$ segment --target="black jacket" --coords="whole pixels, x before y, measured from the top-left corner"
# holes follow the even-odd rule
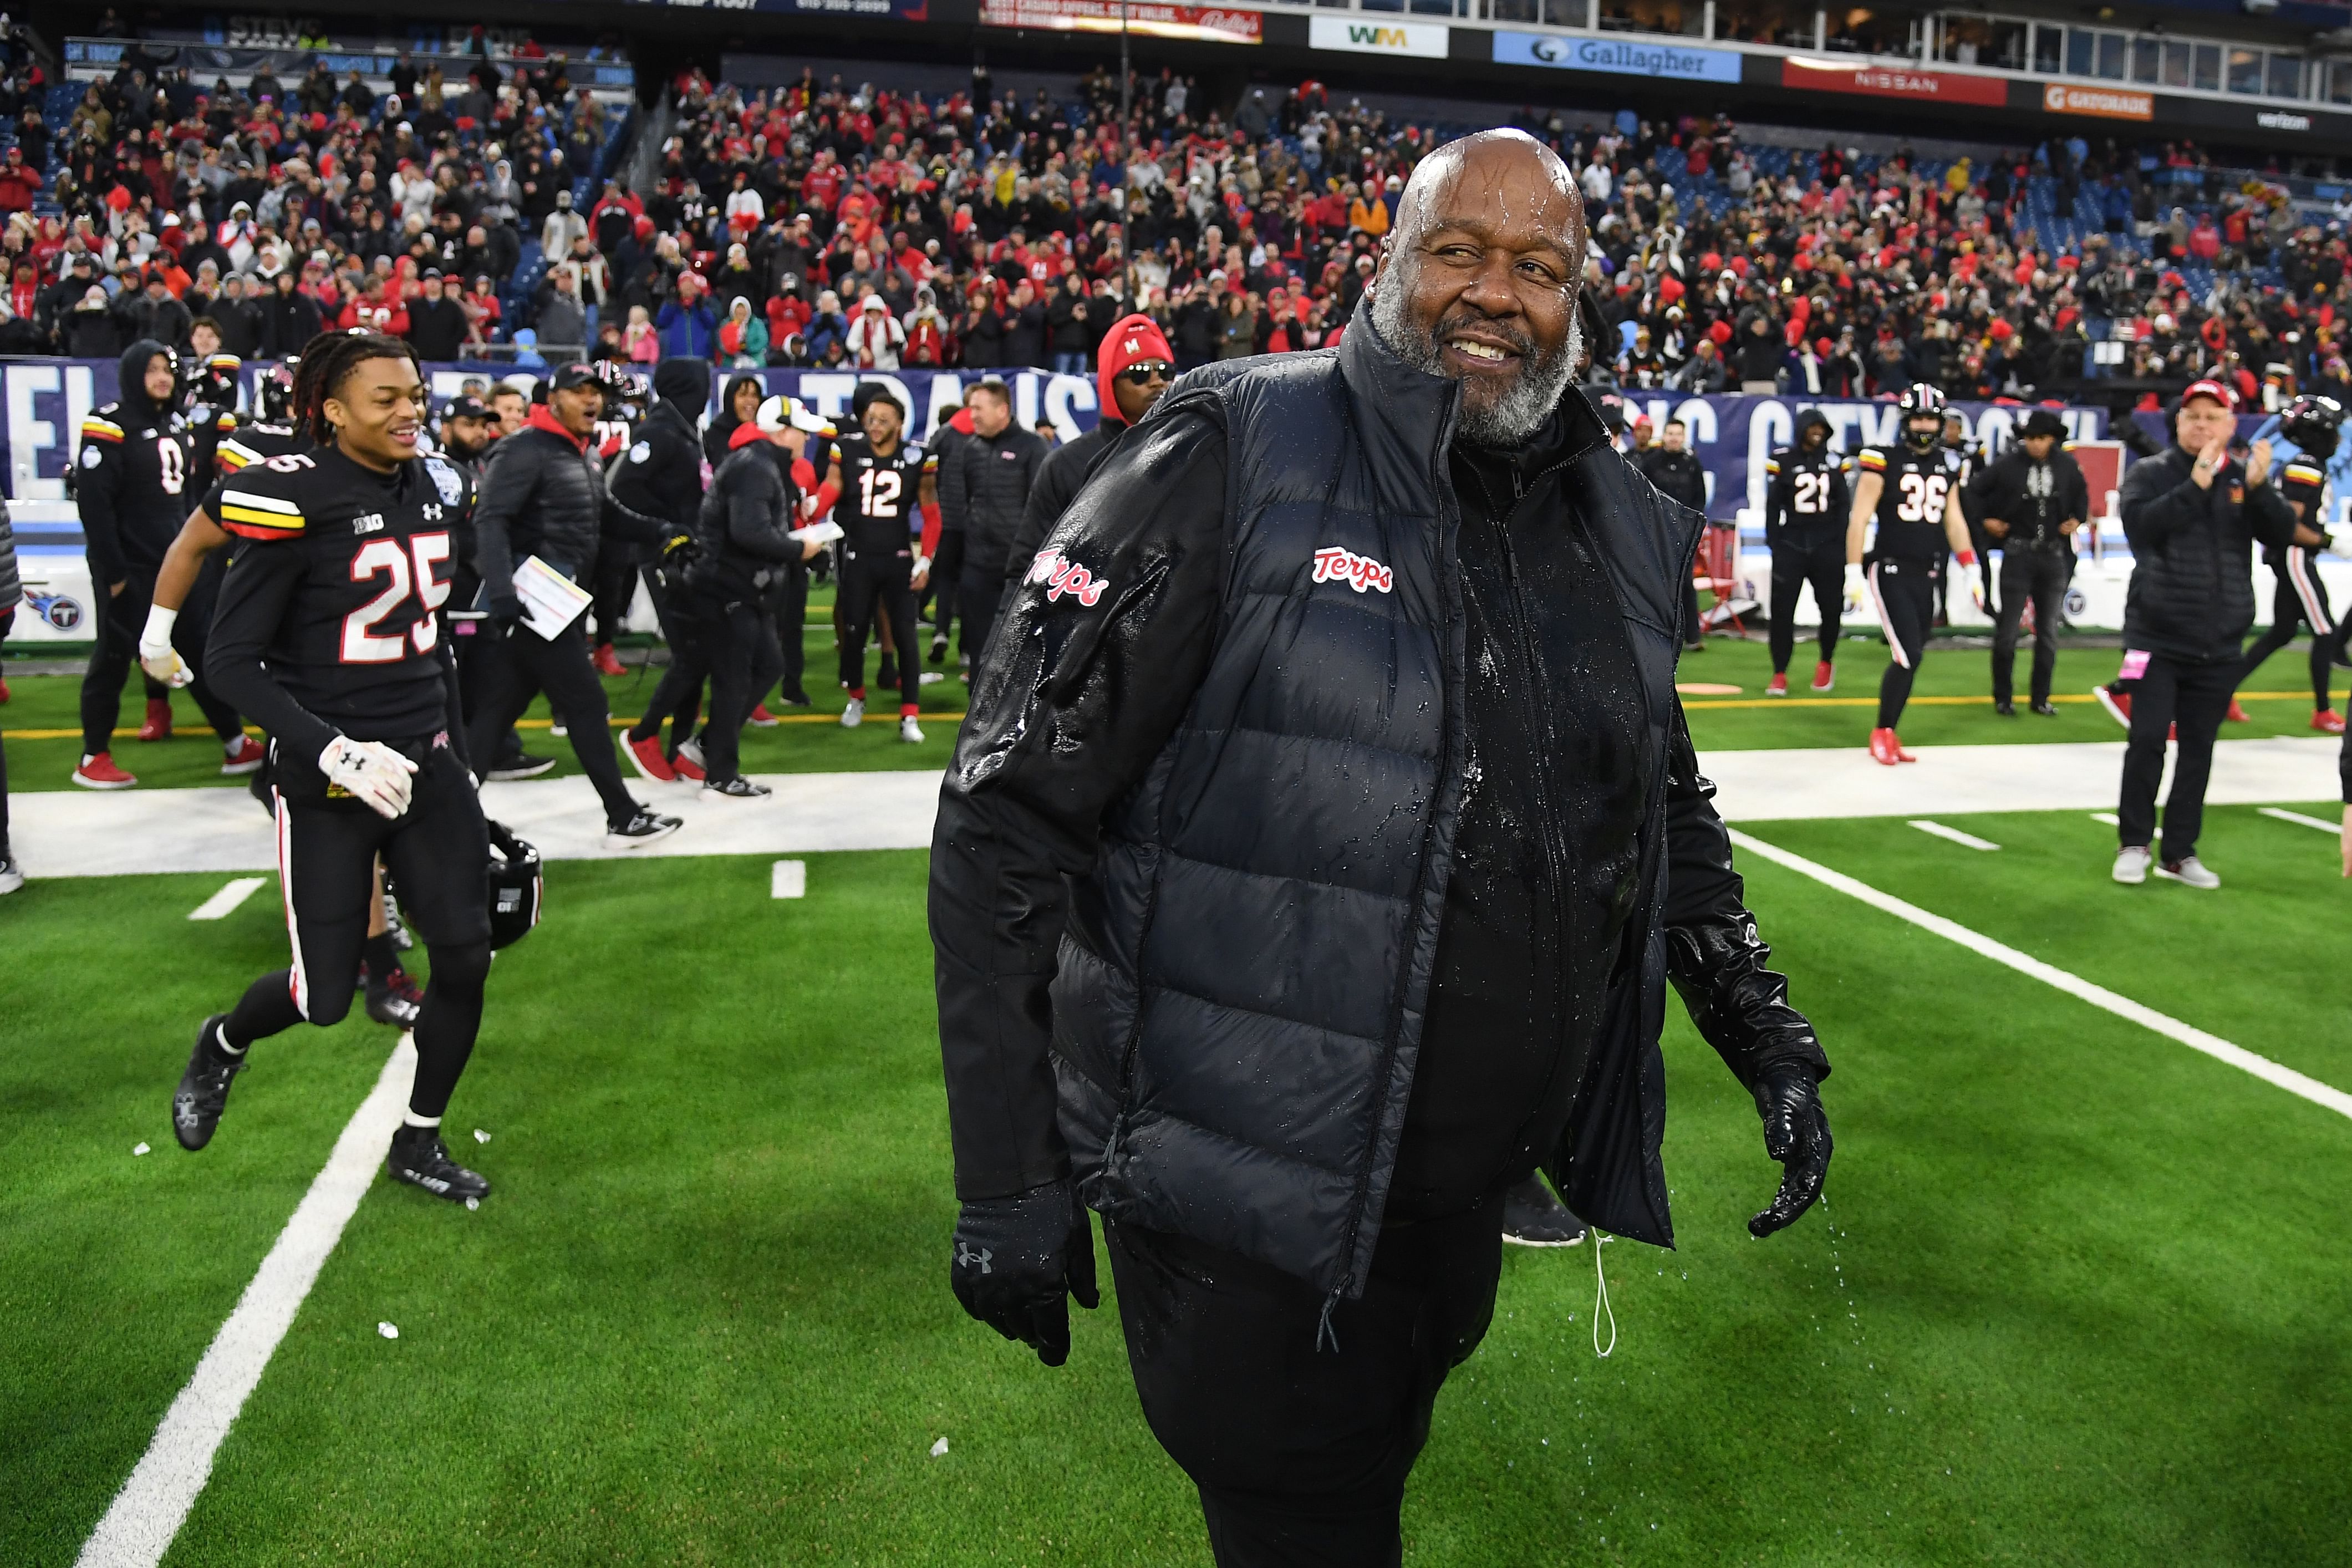
[[[1014,586],[1029,568],[1045,538],[1083,487],[1102,466],[1132,426],[1119,420],[1105,419],[1076,440],[1055,448],[1046,457],[1034,485],[1020,525],[1008,548],[1004,574],[1007,587]]]
[[[2085,521],[2090,514],[2087,482],[2076,460],[2062,447],[2053,449],[2047,465],[2036,465],[2021,445],[2013,445],[1991,464],[1980,467],[1968,484],[1969,497],[1980,527],[1983,520],[2000,520],[2009,531],[1995,542],[1997,548],[2072,550],[2072,541],[2060,526],[2068,520]]]
[[[695,534],[701,554],[688,573],[688,586],[724,604],[758,598],[774,579],[776,572],[803,555],[802,542],[790,537],[798,493],[788,474],[789,457],[763,438],[739,447],[716,471],[708,494],[701,500]]]
[[[1472,751],[1462,509],[1448,467],[1459,384],[1412,370],[1385,348],[1361,308],[1339,347],[1190,372],[1123,442],[1053,530],[989,649],[943,788],[933,848],[930,910],[958,1190],[965,1199],[1010,1194],[1071,1173],[1088,1205],[1118,1219],[1242,1252],[1339,1295],[1360,1294],[1381,1226],[1423,1042]],[[1562,1130],[1543,1160],[1576,1212],[1611,1230],[1664,1243],[1672,1237],[1664,1171],[1664,991],[1671,976],[1705,1036],[1745,1083],[1779,1061],[1827,1062],[1766,961],[1673,689],[1681,600],[1702,521],[1662,500],[1607,443],[1591,406],[1572,394],[1558,416],[1571,429],[1517,504],[1547,529],[1581,528],[1603,580],[1582,603],[1530,593],[1507,631],[1520,696],[1536,700],[1604,604],[1633,677],[1612,691],[1633,719],[1614,780],[1634,790],[1639,825],[1616,965],[1590,1004],[1591,1032]]]
[[[146,365],[164,346],[143,339],[121,353],[119,399],[87,415],[81,426],[75,495],[95,589],[130,579],[151,583],[186,516],[204,500],[193,436],[178,412],[154,405],[142,384]]]
[[[693,531],[701,509],[705,453],[697,423],[709,395],[709,367],[704,360],[684,358],[662,362],[654,374],[658,399],[635,428],[632,444],[615,463],[610,482],[613,498],[634,510],[667,520],[675,531]]]
[[[1004,574],[1013,540],[1018,533],[1035,479],[1049,452],[1041,437],[1012,422],[993,439],[974,433],[959,443],[950,464],[943,460],[937,475],[943,516],[959,517],[966,534],[965,574],[992,584]]]
[[[2191,664],[2206,664],[2237,659],[2256,611],[2251,579],[2253,543],[2283,547],[2292,542],[2296,519],[2272,480],[2246,489],[2241,461],[2235,458],[2202,489],[2192,480],[2193,456],[2176,444],[2161,454],[2132,463],[2124,479],[2117,508],[2135,558],[2125,614],[2125,647],[2160,653]]]
[[[1686,448],[1670,452],[1661,447],[1643,451],[1635,460],[1637,467],[1664,498],[1705,514],[1707,503],[1705,470],[1695,453]]]
[[[437,301],[419,297],[408,306],[409,326],[407,338],[420,357],[427,361],[451,361],[460,358],[467,326],[463,308],[455,300],[446,296]]]
[[[494,444],[482,476],[474,517],[477,569],[483,580],[485,598],[492,608],[509,607],[515,601],[511,573],[520,560],[534,553],[580,581],[593,572],[605,531],[628,542],[659,546],[669,535],[663,519],[640,513],[610,497],[596,456],[564,432],[534,423]],[[534,406],[534,421],[543,410]]]

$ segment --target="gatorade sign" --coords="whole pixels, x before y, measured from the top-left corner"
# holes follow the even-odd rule
[[[1449,29],[1446,26],[1400,22],[1376,22],[1361,16],[1315,16],[1310,19],[1310,45],[1316,49],[1444,59],[1449,54]]]

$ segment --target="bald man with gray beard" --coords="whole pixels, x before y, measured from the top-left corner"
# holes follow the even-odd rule
[[[1829,1063],[1759,937],[1674,691],[1681,601],[1702,519],[1660,496],[1618,452],[1572,378],[1585,356],[1577,314],[1586,231],[1580,193],[1555,154],[1522,133],[1498,131],[1448,143],[1415,170],[1380,271],[1338,349],[1205,366],[1183,376],[1087,483],[1032,557],[984,661],[940,799],[929,900],[960,1212],[950,1280],[971,1314],[1058,1366],[1070,1352],[1067,1299],[1097,1303],[1090,1209],[1102,1215],[1133,1377],[1154,1434],[1198,1487],[1215,1560],[1223,1565],[1397,1563],[1402,1496],[1444,1377],[1480,1342],[1495,1308],[1505,1192],[1545,1172],[1581,1221],[1668,1244],[1661,1031],[1667,983],[1756,1102],[1780,1190],[1748,1228],[1761,1237],[1794,1221],[1821,1192],[1832,1146],[1817,1089]]]

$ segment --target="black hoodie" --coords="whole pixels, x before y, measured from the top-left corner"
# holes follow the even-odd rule
[[[711,370],[708,361],[682,356],[660,362],[652,379],[657,400],[635,430],[633,443],[615,463],[611,475],[611,491],[617,500],[637,510],[665,519],[677,531],[691,532],[699,510],[704,489],[704,452],[697,425],[709,397]]]
[[[194,455],[192,437],[177,410],[151,401],[142,384],[152,358],[171,352],[154,341],[142,339],[125,351],[119,361],[119,397],[85,416],[80,432],[76,494],[94,585],[134,579],[151,584],[175,534],[202,496],[194,492]]]

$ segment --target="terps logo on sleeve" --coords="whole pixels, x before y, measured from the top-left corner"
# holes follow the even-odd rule
[[[1359,594],[1374,589],[1385,594],[1392,592],[1393,574],[1391,569],[1370,558],[1357,555],[1341,547],[1332,546],[1315,551],[1313,582],[1345,581]]]
[[[1066,595],[1076,597],[1083,605],[1094,606],[1109,585],[1107,581],[1095,578],[1087,567],[1066,559],[1058,550],[1049,548],[1036,553],[1025,579],[1031,584],[1043,584],[1047,585],[1046,598],[1051,602]]]

